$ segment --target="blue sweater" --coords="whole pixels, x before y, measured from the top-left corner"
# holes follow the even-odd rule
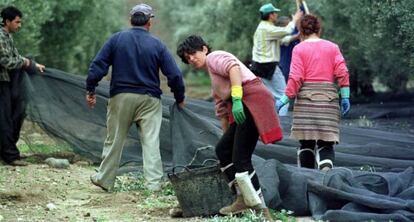
[[[160,98],[162,92],[160,88],[159,68],[162,72],[167,77],[169,86],[174,94],[176,102],[179,103],[184,100],[184,93],[185,89],[182,74],[175,61],[164,44],[143,28],[139,27],[134,27],[128,30],[116,33],[107,41],[91,63],[88,76],[86,82],[86,89],[90,92],[94,92],[98,83],[107,73],[110,65],[112,68],[112,75],[110,85],[110,98],[119,93],[127,93],[148,94]]]
[[[290,70],[290,66],[292,57],[292,53],[293,49],[296,45],[300,43],[300,41],[298,40],[296,40],[288,44],[287,46],[283,45],[280,46],[280,59],[279,66],[285,78],[286,83],[287,83]],[[293,35],[294,35],[298,33],[298,31],[295,27],[295,30],[290,34]]]

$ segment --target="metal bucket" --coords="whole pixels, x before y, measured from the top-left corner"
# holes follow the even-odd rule
[[[214,160],[214,165],[206,165],[206,161],[201,165],[177,166],[173,168],[173,172],[168,174],[169,180],[170,180],[178,200],[183,212],[183,217],[204,216],[217,215],[221,208],[230,204],[234,201],[235,195],[231,192],[216,160]],[[183,168],[184,170],[178,173],[174,172],[178,168]]]

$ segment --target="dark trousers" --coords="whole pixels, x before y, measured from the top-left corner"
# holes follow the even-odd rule
[[[26,106],[23,88],[23,73],[19,71],[10,72],[11,82],[4,82],[0,81],[0,156],[5,162],[9,163],[20,158],[20,153],[16,146],[18,140],[20,135],[20,131],[25,117],[25,108]]]
[[[300,165],[301,167],[310,168],[314,168],[315,166],[315,156],[316,152],[319,152],[320,160],[330,159],[333,163],[335,158],[334,147],[333,149],[334,142],[332,142],[320,140],[314,141],[316,140],[300,140],[301,148],[300,146],[299,150],[303,150],[305,152],[300,152],[298,159],[300,161]],[[312,153],[307,150],[304,149],[309,149],[315,152]],[[316,150],[315,151],[315,146],[317,146]]]
[[[251,159],[257,143],[259,135],[257,128],[255,124],[252,116],[248,109],[244,106],[244,111],[246,116],[246,120],[241,124],[232,123],[227,130],[223,135],[216,146],[216,154],[220,162],[221,167],[223,168],[232,164],[234,164],[227,168],[224,172],[227,177],[229,181],[234,181],[236,173],[248,171],[250,175],[254,171]],[[251,179],[253,185],[256,190],[260,190],[260,184],[258,178],[255,173]]]

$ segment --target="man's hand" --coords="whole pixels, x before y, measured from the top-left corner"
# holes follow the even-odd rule
[[[36,63],[36,68],[37,68],[39,72],[44,72],[45,66],[41,64]]]
[[[86,101],[88,105],[90,108],[94,108],[96,104],[96,95],[94,94],[87,94],[86,97]]]
[[[296,24],[297,21],[299,21],[303,14],[303,13],[299,8],[293,16],[292,14],[292,21]]]
[[[38,73],[36,72],[40,72],[43,73],[45,69],[45,66],[42,64],[37,63],[33,60],[32,60],[25,58],[24,57],[24,62],[23,67],[26,71],[28,74],[33,75]]]

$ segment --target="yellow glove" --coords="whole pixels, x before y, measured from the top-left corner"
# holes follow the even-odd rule
[[[233,116],[237,124],[242,124],[245,120],[246,118],[244,112],[242,100],[243,93],[242,86],[240,86],[236,85],[238,86],[233,86],[231,87],[232,105],[232,110]]]
[[[237,97],[241,99],[243,96],[243,91],[242,86],[236,85],[234,86],[232,86],[231,89],[231,96],[233,97]]]

